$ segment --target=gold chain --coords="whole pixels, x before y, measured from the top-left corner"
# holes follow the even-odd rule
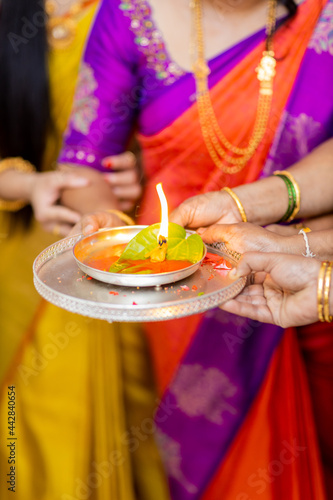
[[[216,117],[211,100],[208,85],[208,77],[210,70],[205,60],[204,41],[202,18],[202,9],[201,0],[191,0],[190,5],[192,12],[194,39],[194,50],[196,57],[193,68],[196,84],[196,95],[201,129],[204,140],[209,153],[216,166],[228,174],[234,174],[242,170],[254,154],[266,131],[271,108],[276,62],[272,48],[272,36],[275,30],[276,18],[276,0],[269,0],[268,17],[266,25],[266,31],[267,39],[260,63],[256,69],[257,77],[260,83],[257,111],[253,131],[247,147],[241,148],[230,143],[221,130]],[[230,155],[234,153],[237,157]]]

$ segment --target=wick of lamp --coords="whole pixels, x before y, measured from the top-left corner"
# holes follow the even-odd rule
[[[166,255],[168,246],[166,237],[159,235],[158,241],[158,245],[150,254],[150,258],[151,262],[162,262],[166,259]]]

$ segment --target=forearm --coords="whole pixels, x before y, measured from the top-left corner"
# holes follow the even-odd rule
[[[329,215],[320,216],[315,218],[305,219],[303,221],[304,226],[308,227],[313,231],[322,231],[326,230],[333,229],[333,214],[329,214]]]
[[[65,189],[61,197],[61,203],[71,209],[83,215],[100,210],[105,210],[118,207],[117,201],[110,186],[104,181],[102,174],[94,169],[67,165],[62,165],[58,168],[62,171],[75,173],[89,180],[89,185],[78,189]]]
[[[313,217],[333,211],[333,139],[330,139],[314,150],[302,160],[287,170],[293,175],[300,188],[301,196],[300,210],[297,216],[302,218],[307,217]],[[265,225],[279,221],[286,212],[288,205],[288,193],[284,182],[280,177],[272,176],[253,183],[239,186],[233,190],[239,197],[244,207],[248,220],[256,224]]]

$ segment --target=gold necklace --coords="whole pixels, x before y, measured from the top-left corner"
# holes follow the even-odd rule
[[[208,77],[210,70],[206,62],[204,52],[204,41],[202,21],[202,11],[201,0],[191,0],[190,5],[192,12],[195,54],[196,59],[193,65],[193,71],[196,83],[196,95],[200,124],[204,141],[211,157],[218,168],[229,174],[234,174],[242,170],[254,154],[266,131],[271,107],[273,92],[273,84],[276,62],[272,48],[272,37],[275,29],[276,19],[276,0],[269,0],[268,13],[266,28],[266,43],[260,63],[256,69],[257,77],[260,83],[258,103],[256,117],[253,131],[247,147],[241,148],[231,144],[221,131],[213,107],[210,96],[208,84]]]
[[[96,0],[80,0],[71,5],[68,10],[64,15],[53,15],[56,9],[54,1],[46,0],[46,11],[49,16],[48,27],[48,42],[51,47],[57,49],[64,49],[70,46],[75,39],[77,23],[74,19],[77,16],[89,5]]]

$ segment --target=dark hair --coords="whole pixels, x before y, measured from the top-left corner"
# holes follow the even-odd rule
[[[46,136],[50,122],[49,83],[48,75],[47,56],[46,14],[44,7],[44,0],[2,0],[0,10],[0,153],[0,157],[12,157],[19,156],[29,161],[40,171],[46,142]],[[27,214],[30,209],[23,209],[19,215]]]
[[[277,0],[278,2],[286,7],[288,11],[288,15],[281,21],[277,22],[275,27],[267,34],[266,43],[266,49],[267,51],[271,50],[273,38],[275,33],[277,29],[288,21],[293,17],[296,15],[298,7],[294,0]]]
[[[297,5],[294,0],[278,0],[278,2],[285,6],[287,8],[288,12],[288,19],[292,17],[296,14],[298,6]]]

